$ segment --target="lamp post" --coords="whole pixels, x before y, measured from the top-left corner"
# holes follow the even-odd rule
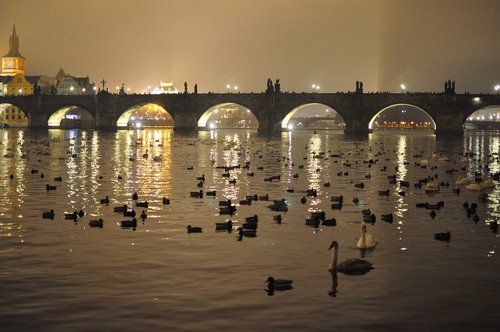
[[[231,86],[228,84],[227,86],[226,84],[227,92],[228,94],[230,91]]]
[[[499,93],[500,95],[500,84],[496,84],[494,88],[498,95]]]
[[[238,86],[234,86],[234,91],[237,92],[238,92]]]
[[[402,84],[400,85],[401,89],[401,93],[404,93],[406,89],[406,88],[405,84]]]

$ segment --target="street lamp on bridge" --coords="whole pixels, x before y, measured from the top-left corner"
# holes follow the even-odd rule
[[[498,95],[499,93],[500,95],[500,84],[496,84],[494,88]]]
[[[406,85],[405,84],[401,84],[400,86],[401,90],[401,93],[404,93],[406,89]]]
[[[312,84],[313,93],[316,92],[318,92],[320,88],[320,86],[316,84]]]

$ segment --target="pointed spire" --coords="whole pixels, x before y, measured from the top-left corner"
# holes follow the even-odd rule
[[[20,53],[19,50],[19,38],[16,31],[15,21],[13,24],[13,28],[11,36],[9,38],[9,52],[3,57],[19,57],[25,59]]]

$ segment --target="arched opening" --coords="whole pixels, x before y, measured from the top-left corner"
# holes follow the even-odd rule
[[[346,125],[343,118],[332,108],[323,104],[317,103],[310,103],[298,107],[294,109],[285,117],[281,123],[281,128],[289,130],[294,129],[330,130],[344,130]]]
[[[241,105],[234,103],[224,103],[212,107],[203,114],[198,121],[198,128],[203,129],[257,129],[259,126],[259,122],[253,113],[248,109]]]
[[[0,127],[5,128],[23,128],[28,127],[28,119],[25,113],[18,107],[14,105],[7,103],[2,103],[0,106]]]
[[[76,106],[68,106],[59,109],[51,115],[48,121],[48,126],[53,128],[70,129],[76,128],[85,129],[90,129],[95,128],[95,120],[93,116],[86,110],[80,107]]]
[[[480,109],[471,114],[466,120],[463,126],[464,130],[500,130],[500,105],[492,105]]]
[[[372,131],[408,130],[409,131],[427,131],[434,132],[436,129],[436,123],[428,113],[422,109],[416,106],[408,104],[394,104],[383,109],[374,116],[370,122],[368,129]]]
[[[136,105],[128,109],[121,115],[117,121],[117,128],[124,128],[137,129],[151,127],[159,127],[174,128],[174,119],[164,108],[156,104],[150,103],[145,103]]]

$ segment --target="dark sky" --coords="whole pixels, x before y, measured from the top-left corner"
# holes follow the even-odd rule
[[[363,80],[365,91],[398,91],[400,83],[405,83],[409,91],[442,91],[445,79],[456,80],[457,92],[491,92],[494,85],[500,83],[500,0],[175,0],[78,0],[0,0],[0,53],[6,54],[14,16],[21,46],[20,51],[27,59],[27,74],[44,74],[54,76],[61,66],[69,74],[90,77],[95,83],[105,78],[111,87],[124,83],[134,91],[144,91],[148,85],[157,86],[160,80],[173,81],[180,90],[186,80],[191,88],[196,82],[200,92],[224,92],[227,84],[238,85],[241,91],[265,91],[267,78],[279,78],[284,91],[310,91],[312,83],[321,85],[321,92],[330,92],[354,90],[356,80]]]

